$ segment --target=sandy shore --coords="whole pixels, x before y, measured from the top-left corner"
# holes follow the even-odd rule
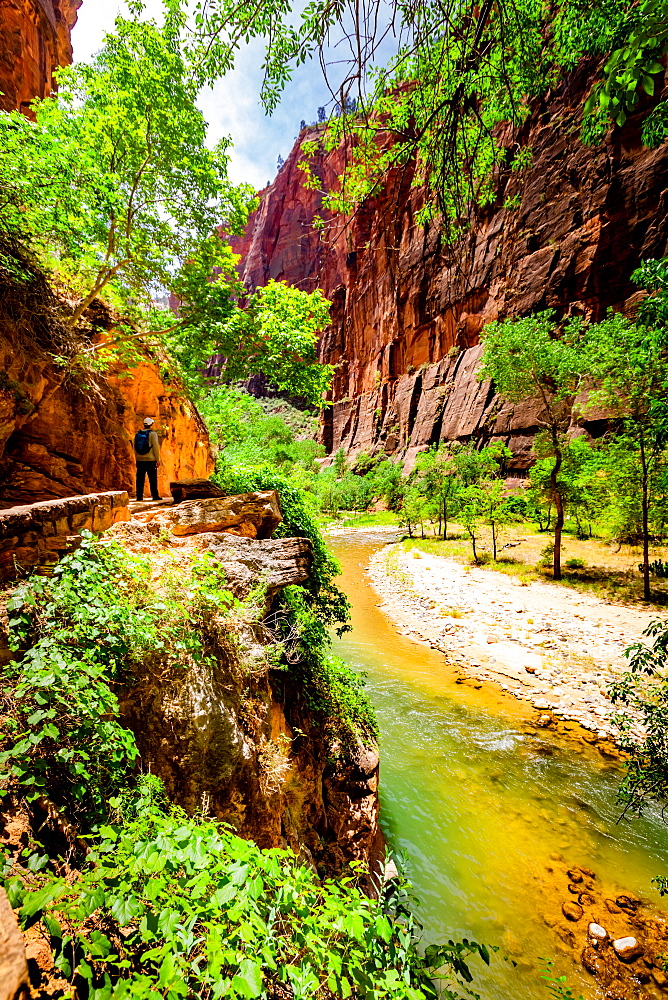
[[[605,693],[612,679],[629,666],[623,654],[626,647],[641,640],[644,627],[658,616],[657,612],[634,606],[610,604],[599,598],[550,583],[536,582],[524,586],[520,580],[494,571],[462,565],[454,559],[427,554],[392,543],[373,556],[368,570],[374,586],[382,598],[381,608],[402,633],[442,651],[450,661],[481,681],[492,680],[514,696],[529,701],[536,710],[578,723],[602,739],[616,737],[612,718],[616,710]]]

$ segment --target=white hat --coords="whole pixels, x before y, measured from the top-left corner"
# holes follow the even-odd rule
[[[144,420],[144,425],[147,426],[151,426],[155,423],[154,419],[150,417],[146,417]]]

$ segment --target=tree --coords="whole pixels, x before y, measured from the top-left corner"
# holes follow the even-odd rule
[[[414,487],[405,490],[399,510],[399,525],[408,529],[409,537],[412,538],[414,529],[419,525],[421,530],[421,535],[424,539],[424,521],[427,514],[427,499]]]
[[[514,518],[508,502],[508,498],[504,482],[499,479],[483,481],[479,486],[484,523],[489,526],[491,530],[493,549],[493,559],[497,560],[497,546],[500,527],[511,523]]]
[[[195,104],[197,90],[188,76],[186,64],[170,32],[152,24],[120,19],[91,64],[78,64],[59,72],[59,94],[33,104],[35,122],[16,112],[0,112],[0,226],[28,237],[44,259],[51,259],[72,281],[79,297],[68,321],[74,328],[94,298],[112,282],[136,298],[149,301],[158,286],[170,291],[186,271],[198,272],[200,283],[209,279],[211,266],[229,274],[230,252],[223,242],[211,236],[223,222],[228,232],[241,232],[255,194],[249,185],[232,186],[227,177],[228,140],[209,150],[206,144],[206,122]]]
[[[561,539],[564,521],[563,488],[559,479],[574,402],[583,382],[583,360],[579,345],[582,325],[579,320],[570,320],[559,330],[550,311],[526,318],[492,323],[483,330],[483,355],[478,377],[480,381],[491,379],[500,395],[513,404],[535,399],[538,409],[536,420],[545,429],[536,438],[534,449],[538,458],[550,458],[550,489],[555,508],[553,576],[561,580]]]
[[[442,522],[442,536],[446,541],[449,516],[456,508],[458,494],[462,486],[462,479],[454,459],[453,453],[460,445],[447,443],[436,446],[417,456],[416,471],[421,491],[437,503],[439,528]]]
[[[274,387],[301,397],[313,406],[321,406],[324,393],[331,383],[333,367],[318,363],[317,346],[320,334],[329,322],[329,302],[318,289],[310,294],[273,280],[250,295],[244,308],[222,309],[212,318],[212,310],[198,311],[198,300],[195,296],[192,312],[186,311],[187,327],[177,325],[166,339],[171,351],[189,376],[191,387],[202,385],[202,372],[210,356],[217,353],[226,356],[221,378],[225,383],[235,382],[261,370]],[[217,281],[208,281],[203,295],[217,295]],[[224,279],[220,277],[222,294],[226,286]]]
[[[652,326],[640,321],[635,322],[619,314],[612,314],[602,322],[590,325],[586,332],[586,358],[591,377],[598,386],[590,395],[588,406],[603,406],[611,415],[620,418],[624,428],[624,438],[630,451],[636,455],[640,471],[641,525],[643,552],[643,593],[645,601],[651,598],[649,549],[652,476],[662,456],[668,436],[668,407],[665,400],[668,389],[668,332],[664,326]],[[651,318],[646,309],[645,316]]]
[[[610,464],[608,460],[610,442],[604,438],[595,448],[585,436],[578,436],[565,440],[562,451],[562,462],[558,475],[558,484],[564,510],[572,513],[576,520],[578,536],[584,538],[586,525],[590,536],[593,522],[601,517],[608,507],[611,493],[610,482]],[[530,471],[530,487],[537,499],[552,500],[552,457],[537,460]]]
[[[480,562],[477,551],[477,544],[480,526],[485,516],[485,501],[484,492],[479,484],[473,484],[463,488],[460,494],[460,505],[457,517],[467,531],[471,542],[473,557],[476,564]]]

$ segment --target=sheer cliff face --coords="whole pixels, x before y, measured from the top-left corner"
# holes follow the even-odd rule
[[[32,100],[47,96],[54,87],[53,74],[58,67],[68,65],[72,59],[70,33],[75,24],[82,0],[0,0],[0,105],[1,109],[27,111]]]
[[[302,187],[300,142],[318,134],[314,128],[303,134],[273,184],[262,193],[260,206],[238,246],[244,280],[251,287],[276,277],[309,291],[318,285],[332,300],[332,323],[321,343],[321,360],[336,365],[333,407],[326,412],[322,438],[329,451],[374,452],[403,455],[409,466],[417,452],[436,440],[501,438],[513,448],[516,468],[526,467],[536,423],[535,407],[504,407],[486,384],[477,383],[478,336],[482,325],[490,320],[548,308],[600,318],[610,306],[626,308],[636,291],[629,277],[641,258],[664,255],[668,233],[666,218],[668,145],[654,151],[641,148],[639,133],[642,111],[595,149],[579,143],[577,126],[586,80],[583,70],[535,105],[522,132],[502,136],[511,153],[521,145],[533,148],[532,167],[502,176],[495,205],[480,213],[463,245],[449,249],[437,224],[426,231],[413,223],[421,193],[411,186],[411,170],[391,176],[376,198],[366,202],[352,220],[327,218],[323,239],[311,225],[320,208],[320,195]],[[314,167],[325,190],[334,183],[345,162],[344,149],[317,155]]]

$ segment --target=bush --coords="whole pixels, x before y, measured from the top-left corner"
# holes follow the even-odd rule
[[[383,1000],[424,1000],[437,997],[431,980],[440,966],[470,981],[465,959],[473,951],[489,961],[487,949],[472,943],[430,948],[422,958],[415,941],[419,928],[409,910],[405,885],[400,884],[382,900],[371,900],[357,887],[355,877],[321,883],[311,867],[300,863],[290,850],[262,850],[212,820],[162,808],[159,782],[147,775],[134,802],[126,802],[124,822],[103,827],[93,843],[84,869],[72,878],[22,871],[6,881],[9,898],[25,926],[39,916],[56,954],[55,965],[64,977],[87,984],[77,995],[104,1000],[151,1000],[155,998],[224,997],[242,1000],[290,995],[296,1000],[322,994]]]
[[[71,820],[89,825],[107,816],[107,799],[130,785],[138,752],[132,733],[120,724],[116,690],[120,684],[131,680],[137,667],[184,667],[204,654],[201,636],[213,616],[238,604],[224,586],[220,570],[211,558],[194,556],[190,573],[180,574],[178,587],[167,598],[158,596],[149,585],[149,563],[112,542],[99,543],[87,531],[79,550],[62,559],[50,580],[36,575],[19,586],[8,603],[9,643],[16,656],[4,674],[12,687],[4,693],[4,720],[0,762],[5,780],[16,782],[29,801],[46,796],[59,802]]]
[[[579,558],[570,558],[565,562],[565,566],[570,569],[583,569],[586,567],[586,563],[583,559]]]

